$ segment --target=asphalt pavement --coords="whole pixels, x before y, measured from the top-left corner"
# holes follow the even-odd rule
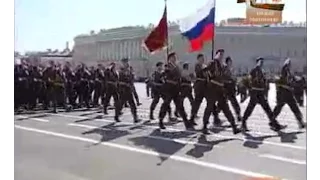
[[[111,179],[124,180],[136,180],[147,179],[158,180],[179,179],[190,180],[199,179],[204,180],[208,179],[227,180],[246,180],[264,178],[299,180],[306,180],[306,130],[299,130],[297,123],[289,107],[285,106],[278,119],[281,123],[289,126],[281,133],[275,133],[269,129],[267,117],[260,106],[256,107],[248,122],[248,126],[252,130],[246,134],[233,135],[228,123],[221,112],[220,117],[224,123],[220,128],[210,126],[211,135],[203,136],[199,131],[201,127],[201,118],[197,120],[198,125],[195,131],[186,131],[181,120],[166,123],[167,130],[158,130],[158,120],[148,121],[149,107],[152,99],[146,97],[143,83],[136,85],[142,104],[138,108],[138,112],[141,122],[134,124],[130,110],[126,108],[120,122],[116,124],[113,119],[114,110],[109,110],[109,115],[104,115],[100,109],[94,109],[81,111],[52,113],[40,112],[32,114],[15,115],[15,179],[20,180],[101,180]],[[272,90],[269,101],[272,107],[274,106],[274,90]],[[185,99],[186,112],[190,113],[190,102]],[[205,106],[203,101],[198,116],[202,117]],[[246,108],[247,101],[241,104],[242,112]],[[156,117],[160,107],[160,101],[155,112]],[[306,108],[300,108],[304,115],[306,114]]]

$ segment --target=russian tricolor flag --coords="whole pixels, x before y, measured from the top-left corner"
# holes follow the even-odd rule
[[[190,44],[190,52],[202,50],[204,42],[208,41],[212,41],[213,37],[214,37],[215,15],[215,0],[209,0],[208,3],[194,14],[183,19],[178,22],[180,30],[183,36],[184,36],[189,40]]]

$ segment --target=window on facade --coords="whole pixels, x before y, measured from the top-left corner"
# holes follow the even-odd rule
[[[232,36],[230,39],[230,43],[234,43],[234,38]]]
[[[288,56],[286,57],[290,57],[291,53],[290,50],[288,50],[286,55]]]
[[[297,50],[294,50],[294,57],[298,56]]]
[[[305,57],[306,57],[306,53],[307,55],[305,48],[302,52],[302,56]]]

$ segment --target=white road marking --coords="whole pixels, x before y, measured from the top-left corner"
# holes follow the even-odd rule
[[[48,122],[50,121],[45,119],[39,118],[35,118],[26,116],[16,115],[14,116],[20,118],[25,118],[27,120],[37,121],[42,122]]]
[[[247,139],[243,137],[233,136],[222,135],[216,134],[210,134],[213,136],[223,138],[232,138],[240,140],[246,142],[250,142],[259,143],[276,146],[281,147],[294,149],[301,150],[306,150],[306,147],[302,146],[291,145],[291,144],[280,143],[269,141],[261,141],[257,140]],[[50,115],[65,117],[73,118],[78,119],[85,119],[88,117],[78,116],[69,115],[61,114],[52,114]],[[185,130],[167,127],[166,129],[168,130],[175,131],[183,131],[195,133],[196,131]],[[113,120],[97,119],[95,119],[95,121],[108,122],[114,122]],[[150,125],[143,125],[143,126],[157,129],[158,127]],[[134,123],[122,122],[120,123],[123,124],[132,124]],[[277,134],[273,134],[269,134],[266,135],[275,135]],[[252,134],[254,134],[253,132]]]
[[[306,165],[306,161],[302,160],[298,160],[284,157],[272,155],[273,154],[261,154],[263,155],[259,155],[259,157],[273,159],[273,160],[277,160],[291,163],[296,164],[302,165]]]
[[[168,138],[157,136],[153,136],[150,135],[146,136],[146,137],[159,140],[170,141],[175,142],[180,144],[191,145],[195,145],[207,147],[209,147],[212,145],[201,143],[200,143],[192,141],[186,141],[178,139]],[[69,124],[68,125],[68,126],[83,127],[83,128],[92,129],[97,129],[106,130],[104,131],[110,130],[106,128],[102,128],[97,126],[93,126],[81,124],[77,124],[71,123]],[[220,147],[222,146],[216,145],[213,147],[222,148]]]
[[[154,151],[137,148],[108,142],[101,142],[101,145],[133,152],[144,154],[152,156],[160,156],[173,160],[191,164],[208,168],[215,169],[227,172],[244,176],[247,176],[255,178],[272,178],[272,176],[264,174],[248,171],[235,168],[212,163],[189,158],[179,156],[160,153]],[[91,139],[75,136],[60,133],[38,129],[15,125],[15,128],[31,132],[34,132],[48,135],[62,138],[81,141],[86,142],[95,143],[99,143],[99,141]]]

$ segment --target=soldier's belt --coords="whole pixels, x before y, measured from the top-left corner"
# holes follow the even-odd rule
[[[126,87],[130,87],[132,86],[128,83],[123,82],[119,82],[119,85],[128,86]]]
[[[153,85],[158,86],[162,86],[164,84],[160,83],[153,83]]]
[[[265,88],[261,88],[254,87],[250,88],[253,90],[260,91],[265,91]]]
[[[63,86],[65,84],[61,83],[54,83],[55,86]]]
[[[189,83],[181,83],[181,86],[187,86],[191,87],[191,84]]]
[[[179,83],[177,81],[167,80],[165,81],[170,84],[177,85]]]
[[[279,84],[278,84],[275,86],[282,88],[292,91],[293,89],[293,88],[287,85]]]
[[[210,82],[216,85],[223,87],[224,85],[224,84],[214,80],[210,80]]]
[[[108,84],[117,85],[117,82],[111,81],[107,81],[106,83]]]

